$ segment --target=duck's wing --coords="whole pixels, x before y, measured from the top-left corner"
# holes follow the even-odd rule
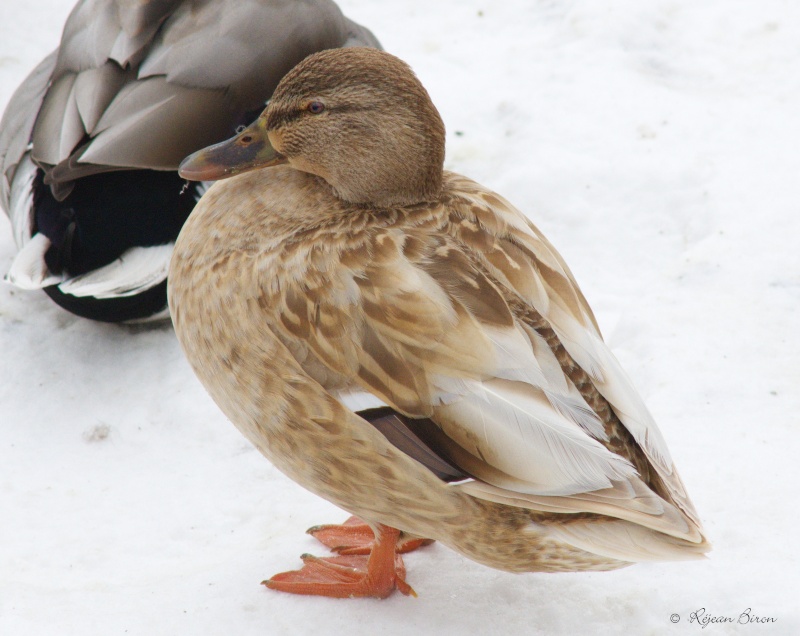
[[[290,2],[283,0],[210,0],[190,2],[175,0],[86,0],[79,2],[68,19],[49,86],[33,131],[33,159],[48,167],[48,182],[57,185],[88,174],[119,168],[175,169],[182,158],[199,148],[226,138],[242,116],[260,110],[284,73],[311,52],[361,41],[368,46],[376,40],[367,30],[345,19],[336,5],[329,0]]]
[[[678,547],[666,541],[671,559],[682,553],[685,542],[703,544],[699,526],[682,507],[687,500],[680,484],[670,481],[663,497],[642,479],[635,465],[660,462],[657,475],[677,480],[673,464],[663,467],[666,449],[642,450],[655,440],[663,444],[654,423],[639,413],[631,434],[636,441],[632,455],[616,452],[608,422],[596,413],[565,368],[564,355],[587,365],[586,375],[612,396],[633,390],[599,336],[592,314],[559,256],[521,216],[490,192],[464,184],[458,195],[433,212],[430,218],[360,234],[362,243],[323,247],[317,243],[319,270],[302,272],[302,283],[274,286],[268,304],[280,307],[281,323],[275,329],[306,367],[319,369],[349,386],[357,386],[379,403],[363,402],[365,408],[388,405],[403,415],[395,428],[403,428],[403,418],[430,420],[429,430],[410,427],[412,433],[446,462],[475,479],[452,486],[478,497],[551,513],[591,512],[610,516],[675,538]],[[665,557],[664,540],[653,540],[647,548],[635,548],[645,540],[627,533],[627,543],[605,552],[633,560]],[[564,339],[563,347],[554,346],[547,329]],[[627,397],[624,406],[641,404],[639,397]],[[336,394],[347,405],[353,395]],[[427,466],[424,453],[415,458]],[[636,426],[648,427],[642,436]],[[583,537],[589,543],[601,538]]]
[[[591,310],[563,259],[533,224],[502,197],[463,177],[452,175],[453,186],[462,196],[461,203],[456,205],[465,221],[457,225],[458,238],[466,245],[472,258],[481,265],[506,288],[514,291],[522,302],[523,314],[529,307],[546,320],[573,361],[587,374],[592,385],[608,402],[624,428],[632,436],[663,484],[669,499],[699,528],[700,521],[676,470],[665,441],[652,416],[624,370],[603,340]],[[487,245],[481,234],[494,235],[493,245]],[[476,232],[472,226],[473,222],[484,232]]]

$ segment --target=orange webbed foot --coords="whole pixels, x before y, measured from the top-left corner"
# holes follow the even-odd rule
[[[275,590],[298,594],[317,595],[338,598],[366,597],[387,598],[395,588],[405,595],[417,596],[405,580],[406,572],[402,558],[395,551],[399,531],[393,528],[378,525],[378,533],[374,535],[372,548],[368,556],[355,554],[324,558],[307,555],[302,556],[304,564],[302,569],[278,574],[262,583],[266,586]]]
[[[306,531],[333,551],[342,555],[368,555],[371,549],[375,539],[374,533],[368,524],[358,517],[352,516],[342,524],[331,524],[315,526]],[[409,536],[400,531],[397,541],[396,550],[397,554],[404,554],[415,550],[423,546],[432,544],[434,540]]]

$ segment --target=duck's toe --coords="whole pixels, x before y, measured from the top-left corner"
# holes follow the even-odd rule
[[[357,516],[351,516],[342,524],[330,524],[314,526],[306,531],[337,554],[344,555],[369,555],[375,539],[373,531],[367,523]],[[404,554],[433,543],[433,539],[420,538],[400,532],[397,541],[396,550],[397,554]]]
[[[280,573],[261,583],[270,589],[297,594],[324,596],[338,598],[350,598],[363,597],[386,598],[396,589],[405,595],[417,596],[405,580],[406,570],[402,558],[396,551],[399,530],[380,525],[380,537],[375,541],[369,526],[359,519],[353,517],[357,522],[350,523],[350,527],[363,524],[370,533],[370,543],[365,554],[350,554],[333,557],[322,558],[307,554],[301,557],[305,565],[299,570]],[[345,525],[331,527],[349,527]]]

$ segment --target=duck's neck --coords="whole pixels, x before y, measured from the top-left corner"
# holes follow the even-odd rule
[[[381,208],[403,207],[437,200],[441,194],[442,186],[442,173],[440,169],[437,173],[428,173],[411,177],[407,174],[403,176],[398,175],[397,179],[376,179],[369,183],[357,188],[332,185],[334,191],[339,198],[346,202],[360,206],[367,206]]]

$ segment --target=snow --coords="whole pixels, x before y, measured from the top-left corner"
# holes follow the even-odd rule
[[[742,611],[777,621],[755,624],[713,622],[702,631],[709,634],[800,634],[798,534],[790,502],[800,479],[800,249],[800,5],[783,1],[478,0],[340,0],[346,14],[373,29],[388,50],[409,61],[427,86],[448,127],[448,167],[495,189],[532,217],[564,255],[596,312],[606,337],[653,411],[716,549],[704,561],[637,565],[613,573],[512,575],[484,568],[437,544],[407,556],[408,578],[420,597],[346,601],[279,595],[258,585],[268,575],[298,566],[301,552],[326,552],[302,531],[315,523],[341,521],[347,515],[287,480],[251,448],[211,402],[185,362],[170,327],[136,328],[95,324],[66,314],[42,294],[0,286],[0,635],[344,634],[680,634],[702,628],[689,614],[705,607],[705,617],[738,619]],[[55,45],[73,0],[4,1],[0,2],[0,109],[31,68]],[[0,219],[0,271],[7,271],[15,250],[9,224]]]

